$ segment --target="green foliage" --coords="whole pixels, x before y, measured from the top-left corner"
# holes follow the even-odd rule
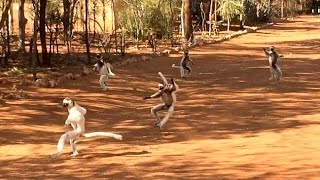
[[[243,13],[243,8],[240,0],[220,0],[220,7],[218,9],[219,13],[223,19],[223,20],[227,20],[232,18],[239,14]]]
[[[59,24],[61,23],[62,13],[61,11],[62,7],[62,0],[49,0],[47,1],[46,12],[46,23],[50,26],[51,26],[55,24]]]
[[[121,14],[117,14],[120,20],[120,24],[125,27],[129,35],[133,37],[137,37],[137,31],[139,32],[139,36],[143,38],[149,33],[155,33],[159,38],[166,37],[168,35],[172,26],[173,22],[171,22],[171,15],[173,15],[173,20],[178,14],[177,10],[180,5],[178,0],[123,0],[121,2]],[[176,12],[171,14],[170,7],[170,1],[171,1],[172,5],[172,9]]]
[[[271,5],[269,9],[268,5],[268,1],[266,0],[262,1],[249,0],[245,0],[244,3],[244,14],[248,25],[252,25],[263,22],[269,22],[271,19],[272,14],[275,14],[275,11],[277,8],[280,9],[280,7]],[[259,4],[259,10],[257,13],[257,7]]]

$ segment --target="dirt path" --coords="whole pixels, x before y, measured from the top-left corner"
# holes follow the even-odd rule
[[[186,81],[178,77],[178,71],[171,68],[171,63],[178,63],[179,57],[161,58],[130,65],[113,71],[119,76],[110,80],[110,90],[105,93],[100,93],[97,81],[98,75],[93,75],[56,89],[30,89],[30,98],[23,101],[10,101],[0,105],[0,178],[61,179],[94,179],[99,178],[116,179],[317,179],[320,175],[320,146],[318,142],[320,123],[319,102],[320,96],[319,92],[320,86],[319,80],[320,18],[302,17],[222,43],[193,49],[190,53],[195,63],[193,76]],[[66,110],[61,107],[61,100],[66,96],[71,96],[88,109],[87,122],[87,132],[99,130],[111,131],[121,133],[124,137],[123,141],[99,138],[82,140],[78,146],[80,155],[75,158],[69,158],[70,147],[66,146],[64,155],[58,159],[51,159],[48,155],[55,152],[57,139],[65,131],[63,124],[66,117]],[[168,122],[162,131],[152,127],[154,120],[149,113],[151,107],[159,102],[159,100],[141,101],[142,97],[153,93],[159,80],[158,70],[170,77],[176,77],[181,90],[178,94],[178,103],[174,116]],[[280,84],[269,82],[269,72],[262,48],[273,44],[286,58],[279,61],[284,77]]]

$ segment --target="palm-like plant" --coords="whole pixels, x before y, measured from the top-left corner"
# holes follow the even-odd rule
[[[223,20],[227,20],[228,24],[227,29],[228,32],[230,29],[230,22],[231,18],[232,18],[237,15],[241,14],[243,11],[243,7],[241,3],[241,0],[220,0],[220,6],[218,10],[223,19]]]

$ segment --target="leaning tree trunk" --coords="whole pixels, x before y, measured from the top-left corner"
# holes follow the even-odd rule
[[[42,62],[44,66],[50,66],[50,60],[48,56],[46,44],[46,12],[46,8],[47,0],[40,0],[40,10],[39,16],[40,14],[39,21],[39,28],[41,44],[42,54]]]
[[[182,0],[183,4],[184,10],[183,8],[184,14],[184,24],[185,34],[185,38],[186,42],[189,40],[193,32],[192,22],[191,13],[192,8],[191,3],[192,5],[191,0]]]
[[[20,0],[19,3],[19,9],[18,13],[19,25],[19,51],[25,52],[25,41],[26,35],[25,36],[26,19],[24,13],[24,8],[25,0]]]
[[[91,63],[90,54],[90,48],[89,39],[88,24],[88,15],[89,17],[88,7],[89,3],[88,5],[88,0],[85,0],[85,39],[87,54],[87,63],[89,64]]]
[[[5,25],[5,21],[8,17],[8,11],[9,11],[11,6],[12,0],[7,0],[4,8],[3,9],[0,21],[0,31]]]

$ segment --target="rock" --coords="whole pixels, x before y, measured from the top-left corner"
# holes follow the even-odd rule
[[[51,80],[47,81],[49,82],[51,88],[58,86],[58,82],[55,80]]]
[[[44,88],[50,87],[50,84],[48,80],[44,79],[38,79],[35,81],[35,85],[39,87],[46,87]]]
[[[0,84],[7,84],[8,82],[8,80],[6,79],[0,79]]]
[[[150,60],[151,58],[152,57],[148,56],[143,55],[142,57],[141,55],[141,60],[144,61]]]
[[[65,80],[66,78],[63,76],[62,76],[58,78],[57,81],[58,84],[62,84]]]
[[[28,79],[23,79],[20,81],[20,85],[27,86],[31,85],[32,83],[33,82],[26,80]]]
[[[178,52],[182,49],[179,47],[175,47],[174,50]]]
[[[62,75],[62,73],[58,72],[52,72],[51,74],[56,77],[58,77]]]
[[[87,75],[91,74],[92,70],[84,66],[82,69],[82,74],[83,76],[87,76]]]
[[[74,78],[77,79],[81,78],[81,74],[76,74],[75,73]]]
[[[64,76],[64,77],[69,80],[75,80],[75,77],[73,73],[69,73]]]
[[[161,52],[155,52],[155,55],[160,56],[161,56]]]
[[[168,55],[171,54],[172,50],[168,49],[166,49],[162,51],[163,56],[164,55]]]

